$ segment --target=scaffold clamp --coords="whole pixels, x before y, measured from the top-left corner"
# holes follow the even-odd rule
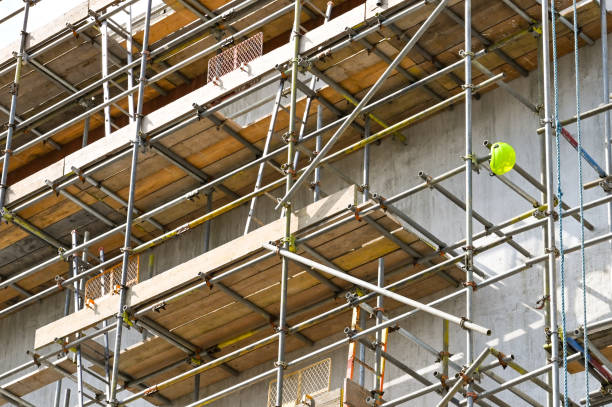
[[[462,285],[467,288],[468,287],[472,287],[473,292],[474,291],[477,291],[478,287],[477,283],[474,281],[465,281],[467,282],[463,282]]]
[[[499,362],[503,369],[506,369],[508,365],[508,364],[505,360],[507,357],[504,353],[500,352],[497,353],[497,358]]]
[[[449,387],[446,381],[447,381],[448,377],[445,375],[441,375],[440,378],[440,382],[443,389],[448,389]]]
[[[76,29],[71,23],[67,22],[66,25],[67,28],[71,31],[74,38],[78,38],[79,36],[79,34]]]
[[[345,326],[344,333],[351,341],[353,340],[352,338],[357,334],[357,330],[349,328],[350,327],[346,327]]]
[[[535,310],[536,309],[538,309],[539,310],[544,308],[546,304],[550,299],[550,296],[548,295],[544,295],[546,296],[543,296],[539,299],[536,302]]]
[[[466,392],[465,395],[466,398],[472,398],[473,401],[476,401],[478,397],[478,394],[474,392]]]
[[[287,362],[281,361],[275,361],[274,364],[275,367],[281,367],[284,371],[288,366]]]
[[[437,362],[441,362],[445,357],[448,358],[452,357],[452,355],[454,355],[447,351],[441,351],[438,353],[438,357],[435,361]],[[447,376],[442,376],[445,377]]]
[[[199,278],[205,281],[206,286],[211,290],[213,289],[214,285],[211,281],[210,282],[211,277],[209,273],[199,272],[198,275]],[[165,308],[165,302],[164,304],[164,310]]]
[[[472,378],[467,375],[462,371],[463,372],[459,372],[458,374],[462,381],[464,385],[467,385],[473,382],[473,378]]]
[[[196,112],[196,114],[198,121],[201,119],[203,113],[204,114],[206,112],[206,108],[203,106],[196,103],[193,103],[192,106]]]
[[[166,308],[166,302],[162,302],[152,307],[152,310],[155,312],[160,313],[163,309],[165,312]]]

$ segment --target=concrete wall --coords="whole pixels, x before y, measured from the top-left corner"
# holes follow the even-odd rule
[[[493,346],[507,354],[515,354],[518,362],[530,370],[545,363],[546,355],[542,348],[545,338],[543,313],[535,308],[535,303],[542,295],[543,267],[535,266],[492,287],[476,291],[474,298],[474,321],[493,330],[491,338],[475,334],[474,347],[476,354],[486,346]],[[389,138],[371,148],[371,190],[389,197],[421,182],[416,175],[420,169],[434,176],[462,164],[464,144],[464,111],[461,104],[407,130],[407,147]],[[536,116],[498,88],[474,101],[474,151],[482,155],[487,152],[481,148],[482,140],[505,141],[515,146],[518,163],[535,176],[540,175],[539,137],[535,131],[539,124]],[[2,347],[1,371],[27,360],[24,352],[31,347],[35,327],[59,318],[64,297],[60,294],[0,321],[0,340]],[[464,237],[464,213],[435,190],[428,190],[399,202],[397,206],[449,244]],[[588,321],[594,321],[611,315],[612,252],[608,243],[587,249],[587,285]],[[474,209],[495,224],[530,209],[531,205],[482,170],[474,179]],[[203,228],[201,227],[153,250],[149,274],[157,274],[198,254],[203,250]],[[586,109],[597,106],[601,101],[600,50],[598,44],[581,49],[582,106]],[[568,283],[566,290],[567,325],[570,330],[583,322],[582,287],[580,276],[580,254],[567,255],[566,268]],[[420,369],[430,381],[434,357],[396,334],[391,335],[389,350],[414,369]],[[217,246],[238,236],[243,232],[247,209],[243,207],[212,221],[212,247]],[[525,258],[505,245],[477,257],[477,264],[491,274],[501,273],[524,262]],[[565,200],[572,206],[577,205],[578,181],[576,152],[562,141],[562,183]],[[436,348],[441,348],[442,320],[418,314],[402,322],[403,326]],[[561,84],[561,118],[575,115],[573,59],[569,56],[562,58],[559,77]],[[265,406],[267,398],[268,379],[216,402],[215,406]],[[602,119],[594,118],[582,122],[585,148],[603,165]],[[386,377],[385,399],[391,399],[421,386],[390,365]],[[328,354],[332,359],[332,388],[340,387],[346,364],[346,345]],[[464,362],[465,332],[451,324],[451,352],[460,365]],[[598,227],[594,232],[586,232],[586,239],[607,232],[607,221],[604,207],[588,211],[586,218]],[[511,86],[536,101],[538,86],[537,75],[533,72],[529,77],[514,81]],[[539,230],[516,237],[516,241],[536,255],[544,253]],[[238,378],[202,388],[200,395],[206,395],[272,367],[271,363],[246,371]],[[357,153],[336,165],[358,180],[361,173],[361,153]],[[564,242],[572,246],[579,242],[578,222],[567,218],[564,222]],[[278,216],[266,198],[260,198],[256,215],[267,222]],[[332,193],[346,186],[324,169],[323,191]],[[583,375],[570,376],[570,394],[577,400],[584,394]],[[28,397],[37,406],[49,406],[54,386]],[[444,303],[440,308],[458,316],[465,315],[464,298]],[[463,177],[459,176],[441,184],[460,197],[464,197]],[[512,172],[507,175],[539,199],[539,193]],[[437,400],[438,396],[430,396],[405,405],[430,406]],[[544,403],[543,392],[535,392],[532,385],[519,386]],[[585,191],[585,202],[603,195],[601,189]],[[523,405],[504,392],[500,397],[513,405]],[[585,165],[584,180],[595,179],[595,173]],[[513,377],[512,372],[498,368],[497,373],[504,378]],[[310,192],[303,191],[299,199],[306,204],[310,198]],[[126,345],[139,340],[139,335],[131,332]],[[288,360],[312,350],[305,348],[290,355]],[[343,337],[338,336],[326,340],[317,346]],[[186,405],[192,400],[185,399],[175,405]],[[492,389],[491,381],[484,380],[482,384]],[[482,231],[482,226],[474,222],[475,231]],[[591,391],[597,388],[595,380],[591,380]],[[475,243],[480,246],[489,239]]]

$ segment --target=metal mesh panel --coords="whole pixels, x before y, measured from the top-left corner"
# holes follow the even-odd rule
[[[120,285],[121,279],[122,263],[119,263],[100,274],[88,280],[85,285],[85,298],[88,299],[94,300],[107,294],[112,293],[116,286]],[[131,286],[137,284],[139,280],[139,256],[130,256],[128,260],[128,264],[126,285]]]
[[[263,33],[259,32],[253,36],[217,55],[209,59],[208,66],[207,83],[237,69],[243,64],[247,63],[262,55],[263,51]]]
[[[282,407],[295,407],[301,399],[303,395],[308,395],[313,396],[324,392],[329,391],[331,375],[331,359],[329,358],[289,374],[284,375],[283,384],[283,394]],[[276,402],[277,382],[274,380],[269,383],[268,396],[268,407],[272,407],[276,406]]]

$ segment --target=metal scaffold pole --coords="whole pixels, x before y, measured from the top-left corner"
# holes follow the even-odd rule
[[[542,297],[538,300],[541,303],[535,307],[541,306],[544,313],[544,326],[546,330],[550,325],[550,310],[548,306],[550,295],[550,290],[548,274],[548,262],[542,263],[542,285],[543,292]],[[539,121],[538,125],[540,125],[544,119],[544,112],[543,108],[544,100],[543,77],[544,73],[543,68],[543,61],[544,57],[543,53],[542,40],[538,37],[538,98],[539,112],[538,117]],[[539,144],[540,162],[540,183],[547,186],[546,149],[546,141],[544,136],[540,135],[538,139]],[[543,224],[541,233],[542,241],[542,249],[545,250],[547,246],[548,236],[547,224]],[[549,387],[552,382],[552,371],[548,369],[546,377],[546,382]],[[547,202],[546,190],[540,190],[540,202]],[[552,392],[547,393],[547,406],[552,406]],[[546,334],[545,339],[545,345],[550,345],[550,337]],[[547,363],[547,356],[545,360]]]
[[[108,23],[105,19],[101,24],[100,28],[101,34],[101,76],[104,77],[108,76]],[[103,110],[104,120],[104,132],[105,136],[110,136],[111,132],[111,124],[110,105],[106,105]],[[110,97],[109,88],[109,81],[105,81],[102,86],[103,88],[103,102],[108,103]]]
[[[473,239],[473,184],[472,180],[473,170],[473,165],[476,161],[472,147],[472,51],[472,33],[471,0],[464,0],[464,44],[465,48],[463,52],[465,67],[465,157],[465,227],[466,241],[464,262],[466,274],[466,311],[465,318],[469,321],[473,319],[473,296],[476,285],[473,274],[473,258],[474,254]],[[466,365],[471,366],[474,361],[474,340],[472,330],[466,330]],[[472,407],[475,398],[472,384],[468,382],[466,388],[467,406]],[[447,398],[452,395],[452,391],[448,391]]]
[[[19,87],[21,79],[22,66],[26,43],[26,40],[28,35],[27,28],[29,13],[29,9],[31,4],[30,0],[25,1],[23,23],[21,33],[21,39],[18,53],[16,55],[16,60],[14,80],[9,87],[9,92],[11,95],[11,100],[7,133],[3,160],[2,172],[0,180],[0,210],[4,211],[4,207],[6,200],[10,156],[12,155],[12,142],[16,127],[17,121],[16,122],[18,95]]]
[[[80,345],[76,347],[77,384],[77,402],[79,407],[83,407],[83,369],[81,349]],[[74,282],[74,312],[76,313],[81,309],[83,301],[80,294],[80,288],[79,279]],[[74,253],[72,256],[72,273],[73,277],[79,274],[79,264],[78,254]],[[78,244],[77,237],[78,239],[77,230],[71,231],[72,248],[75,248]]]
[[[149,53],[148,48],[151,17],[151,6],[152,0],[147,0],[142,47],[140,62],[140,75],[138,85],[136,112],[135,132],[133,140],[130,178],[128,198],[128,203],[125,228],[125,236],[123,249],[119,304],[116,325],[116,334],[115,338],[109,400],[107,405],[111,406],[116,403],[116,391],[119,369],[119,360],[121,349],[124,305],[126,300],[127,290],[126,284],[132,236],[132,224],[134,216],[135,185],[138,160],[138,154],[141,143],[141,134],[143,118],[144,90],[147,82],[146,71]]]
[[[548,304],[550,321],[549,330],[551,349],[551,369],[552,407],[560,407],[559,391],[560,387],[559,378],[559,361],[557,313],[556,278],[556,255],[555,232],[555,200],[553,180],[553,156],[552,152],[553,134],[553,114],[551,102],[550,55],[550,34],[549,7],[548,2],[544,0],[541,7],[542,34],[541,38],[542,46],[542,68],[545,135],[544,149],[546,170],[545,174],[546,182],[547,216],[547,240],[546,245],[548,269],[548,280],[550,295]]]
[[[286,194],[292,188],[295,172],[293,162],[295,156],[297,137],[296,131],[297,103],[297,89],[299,61],[300,42],[301,0],[296,0],[294,4],[294,19],[292,31],[292,39],[293,53],[291,63],[290,105],[288,133],[286,139],[288,144],[287,155],[287,161],[285,165],[286,179]],[[287,366],[285,359],[285,344],[287,333],[287,324],[286,319],[287,309],[287,290],[289,267],[289,259],[283,256],[281,265],[280,306],[278,325],[278,356],[276,364],[276,407],[283,406],[283,387],[284,371]],[[292,238],[291,231],[292,201],[287,201],[283,208],[285,219],[285,228],[283,248],[287,250],[294,250],[294,244],[290,243]]]
[[[602,88],[603,98],[602,103],[605,105],[610,103],[609,77],[608,66],[608,48],[607,15],[607,7],[604,0],[600,0],[601,25],[602,79]],[[608,177],[612,176],[612,151],[611,120],[610,111],[606,110],[603,114],[604,122],[604,138],[605,170]],[[612,233],[612,203],[607,204],[608,230]]]

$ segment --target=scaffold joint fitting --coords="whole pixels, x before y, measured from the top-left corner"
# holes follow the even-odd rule
[[[465,323],[470,321],[469,319],[465,317],[461,317],[460,319],[460,323],[459,324],[461,328],[467,330],[466,326],[465,328]]]
[[[547,254],[554,253],[554,254],[556,258],[560,257],[560,252],[558,248],[557,247],[547,248],[549,247],[545,248],[545,253]]]
[[[211,277],[209,273],[199,272],[198,275],[198,277],[204,281],[205,281],[207,287],[211,290],[213,289],[214,285],[211,281],[210,282]],[[164,306],[165,308],[165,303]]]
[[[447,383],[448,377],[445,375],[441,375],[439,379],[442,387],[444,389],[448,389],[449,387]]]
[[[152,307],[152,309],[154,312],[161,313],[162,310],[166,311],[166,302],[162,302],[158,304],[157,304]]]
[[[544,308],[550,299],[550,297],[549,295],[545,295],[536,301],[536,304],[535,309],[537,309],[539,310]]]
[[[466,392],[465,395],[466,398],[472,398],[473,401],[476,401],[478,397],[478,394],[474,392]]]
[[[79,37],[79,34],[76,29],[75,26],[68,22],[67,21],[66,26],[71,32],[75,39]]]
[[[293,142],[297,142],[298,140],[294,131],[288,131],[282,135],[282,138],[285,143]]]
[[[355,329],[349,328],[350,327],[345,327],[344,332],[344,333],[352,342],[352,338],[359,332]]]
[[[275,367],[280,367],[284,370],[287,369],[288,365],[288,363],[284,361],[275,361],[274,364]]]
[[[463,372],[464,371],[462,371],[458,373],[458,374],[462,381],[464,385],[467,385],[473,382],[474,380]]]
[[[462,285],[467,288],[468,287],[472,287],[473,292],[478,290],[478,286],[476,282],[474,281],[465,281],[467,282],[463,282]]]
[[[599,182],[599,186],[602,188],[604,192],[608,193],[612,193],[612,177],[606,177],[608,178],[602,179]]]
[[[501,352],[498,352],[497,354],[497,358],[502,368],[505,369],[507,368],[508,364],[505,360],[507,357],[508,356]]]
[[[473,58],[475,55],[476,54],[472,51],[462,49],[458,51],[460,56],[466,58],[464,57],[469,57]]]
[[[436,361],[436,363],[440,362],[444,360],[444,358],[449,358],[453,356],[451,355],[454,355],[447,351],[440,351],[438,354],[438,358],[434,361]],[[443,375],[442,377],[447,378],[447,377]]]

